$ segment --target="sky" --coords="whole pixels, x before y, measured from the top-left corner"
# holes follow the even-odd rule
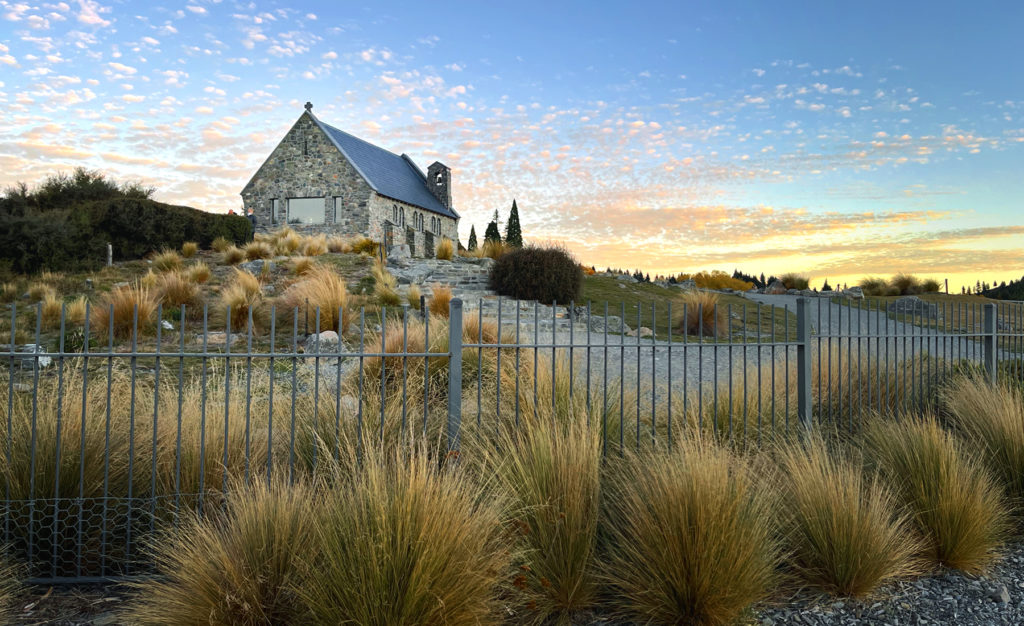
[[[862,276],[908,272],[960,285],[1016,279],[1024,275],[1024,107],[1024,2],[620,2],[414,3],[190,1],[176,4],[152,2],[0,0],[0,186],[37,182],[50,173],[80,166],[155,186],[158,200],[219,212],[240,208],[239,192],[310,100],[319,119],[397,153],[407,153],[423,168],[438,159],[450,167],[463,242],[474,224],[479,236],[496,209],[503,221],[516,198],[526,240],[565,244],[584,264],[662,274],[737,268],[752,274],[798,271],[823,281],[855,283]]]

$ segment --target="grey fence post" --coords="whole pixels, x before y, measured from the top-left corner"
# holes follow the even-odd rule
[[[449,453],[459,451],[460,441],[462,393],[462,331],[463,303],[461,299],[455,298],[450,301],[449,308],[449,377],[448,400],[447,431],[448,449]]]
[[[813,424],[812,413],[813,404],[812,399],[812,379],[810,347],[811,335],[811,320],[809,302],[807,298],[802,297],[797,300],[797,374],[798,418],[807,431],[810,432]]]
[[[984,364],[991,383],[996,385],[997,381],[997,326],[996,321],[997,315],[996,304],[987,302],[984,306],[984,336],[983,340]]]

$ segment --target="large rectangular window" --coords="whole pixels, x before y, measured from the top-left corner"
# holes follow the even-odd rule
[[[288,214],[287,223],[304,225],[313,224],[323,224],[325,221],[325,201],[323,197],[317,198],[288,198],[287,202],[288,210]]]

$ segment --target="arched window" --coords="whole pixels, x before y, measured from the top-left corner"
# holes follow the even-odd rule
[[[405,226],[405,220],[404,207],[400,208],[399,209],[399,222],[400,226]]]
[[[397,205],[393,204],[392,207],[392,222],[395,224],[399,224],[399,209]]]

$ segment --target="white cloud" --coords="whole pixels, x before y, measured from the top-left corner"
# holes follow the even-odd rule
[[[117,62],[112,62],[107,64],[110,68],[119,73],[131,75],[137,73],[137,69],[133,67],[125,65],[121,63]]]
[[[209,12],[203,7],[195,5],[187,5],[186,8],[189,11],[195,14],[201,15],[205,15]]]
[[[80,10],[77,18],[79,22],[90,25],[104,27],[110,25],[110,21],[102,18],[100,14],[105,13],[109,13],[112,9],[103,6],[94,0],[78,0]]]

